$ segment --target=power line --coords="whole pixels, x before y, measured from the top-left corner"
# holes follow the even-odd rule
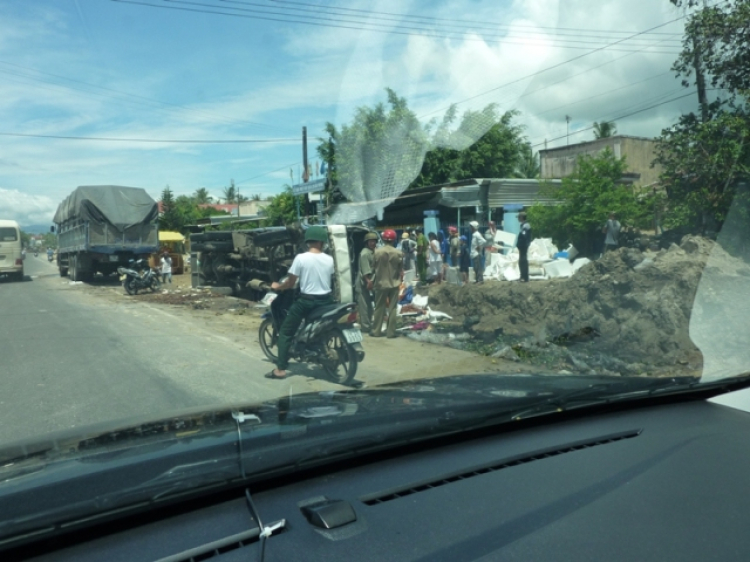
[[[450,106],[427,113],[425,116],[440,112],[444,112],[452,106],[458,105],[478,98],[507,87],[537,76],[581,59],[592,54],[605,50],[609,47],[607,46],[594,49],[588,52],[574,57],[519,78],[513,80],[501,85],[484,91],[454,103]],[[685,16],[681,16],[635,34],[631,37],[644,34],[660,28],[685,18]],[[614,45],[627,39],[626,37],[611,44]],[[609,63],[605,63],[599,66],[602,66]]]
[[[199,139],[155,139],[133,138],[95,137],[33,134],[9,132],[0,132],[0,136],[40,138],[67,140],[95,141],[118,142],[160,143],[206,144],[237,144],[260,143],[299,142],[296,138],[266,139],[225,139],[221,140]]]
[[[450,20],[443,18],[432,18],[425,16],[417,16],[406,14],[397,14],[324,5],[299,2],[289,2],[276,0],[276,4],[289,4],[295,6],[309,6],[316,9],[301,7],[287,8],[281,5],[279,9],[291,10],[295,13],[299,12],[322,13],[332,15],[358,18],[355,22],[364,23],[369,23],[373,20],[377,20],[389,22],[402,22],[406,19],[413,19],[412,25],[426,25],[430,22],[449,22],[447,23],[438,23],[441,27],[475,31],[479,29],[486,29],[496,32],[501,28],[515,31],[517,29],[527,29],[535,31],[547,30],[547,35],[556,35],[562,37],[567,37],[611,40],[613,33],[626,34],[633,32],[619,31],[613,32],[601,30],[587,30],[543,27],[539,26],[519,26],[473,20]],[[268,7],[266,5],[244,0],[218,0],[226,4],[235,4],[262,7]],[[592,35],[591,33],[607,33],[608,37],[600,35]],[[414,28],[418,29],[432,29],[430,28]],[[511,34],[505,37],[513,37]],[[359,13],[365,14],[360,17]]]
[[[134,0],[111,0],[120,3],[139,5],[148,7],[218,15],[251,19],[280,22],[289,24],[294,23],[311,26],[366,31],[408,36],[428,37],[442,39],[450,37],[449,35],[433,33],[413,33],[417,28],[406,28],[413,31],[400,31],[394,28],[405,26],[382,26],[382,24],[364,24],[378,27],[362,27],[362,22],[356,21],[360,26],[323,23],[288,18],[270,17],[266,15],[251,15],[221,11],[215,6],[179,0],[164,0],[174,4],[179,4],[198,7],[194,8],[157,4]],[[489,43],[545,46],[555,47],[565,49],[585,50],[589,47],[550,44],[542,42],[501,40],[496,40],[470,36],[463,39],[469,41]],[[237,8],[225,8],[259,14],[269,14],[286,16],[290,14]],[[333,22],[342,21],[328,18],[313,17],[309,18]],[[659,51],[654,54],[679,54],[675,51]],[[613,51],[630,52],[628,49],[618,48]],[[625,39],[613,43],[623,43]],[[611,44],[602,48],[609,48]],[[211,9],[198,9],[200,8],[213,8]]]
[[[482,24],[493,25],[499,27],[511,27],[498,22],[434,17],[401,13],[382,12],[363,9],[349,8],[303,2],[297,2],[289,0],[271,0],[278,3],[303,6],[320,7],[326,9],[333,9],[352,12],[358,12],[368,14],[379,14],[414,19],[434,21],[441,21],[454,23],[457,22],[476,24]],[[579,32],[600,31],[612,34],[628,34],[633,32],[628,31],[606,30],[594,30],[582,28],[549,27],[539,26],[512,26],[515,27],[533,29],[564,30],[574,32]],[[655,32],[649,34],[658,35],[671,35],[668,33],[661,33]],[[219,0],[228,2],[231,0]]]
[[[661,102],[626,114],[618,115],[620,116],[607,120],[610,121],[619,121],[635,115],[675,101],[694,95],[692,92],[667,100]],[[531,148],[536,148],[545,144],[545,142],[550,142],[565,139],[567,135],[563,135],[550,139],[546,139],[545,141],[531,145]],[[594,130],[594,125],[569,133],[572,135],[576,135],[587,131]]]

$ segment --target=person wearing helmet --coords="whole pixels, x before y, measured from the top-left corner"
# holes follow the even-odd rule
[[[358,277],[356,288],[357,298],[357,308],[360,326],[364,332],[370,332],[372,325],[372,319],[374,308],[374,303],[372,294],[373,286],[372,275],[373,277],[373,257],[378,238],[377,234],[373,232],[369,232],[364,236],[365,246],[359,254]]]
[[[373,283],[375,291],[375,309],[373,325],[370,335],[374,337],[382,337],[382,326],[387,308],[388,317],[386,334],[388,338],[396,338],[397,305],[400,286],[403,275],[403,265],[402,254],[394,246],[396,239],[396,232],[389,229],[382,232],[382,238],[385,243],[383,247],[377,249],[374,254],[374,272]]]
[[[283,283],[273,282],[271,288],[276,291],[292,289],[299,278],[300,286],[300,296],[292,305],[279,330],[278,349],[276,368],[267,374],[266,378],[284,379],[288,376],[287,371],[290,343],[299,325],[305,317],[317,308],[332,303],[332,277],[334,273],[334,259],[323,252],[324,244],[328,242],[328,233],[326,228],[321,226],[311,226],[306,230],[304,239],[308,247],[308,251],[297,255],[288,271],[288,275]]]

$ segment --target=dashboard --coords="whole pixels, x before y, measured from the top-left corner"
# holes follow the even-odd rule
[[[2,560],[69,561],[229,562],[253,560],[277,561],[386,560],[398,561],[471,560],[597,561],[750,560],[750,439],[750,413],[703,400],[626,409],[516,423],[383,452],[257,483],[246,489],[224,490],[133,517],[112,521],[0,554]]]

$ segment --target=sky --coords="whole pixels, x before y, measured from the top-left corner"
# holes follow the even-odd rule
[[[356,108],[385,101],[388,86],[404,97],[423,123],[440,118],[452,103],[462,112],[495,103],[501,111],[513,110],[535,150],[593,139],[592,122],[615,119],[619,134],[655,137],[682,113],[696,110],[697,98],[670,70],[681,45],[685,14],[664,0],[351,0],[344,2],[331,0],[4,0],[0,5],[0,218],[12,218],[24,225],[49,223],[58,204],[77,186],[106,184],[144,187],[156,200],[167,184],[177,196],[205,187],[216,197],[233,179],[242,195],[272,196],[297,179],[302,159],[301,127],[307,126],[310,160],[316,162],[315,147],[327,121],[340,125],[350,121]]]

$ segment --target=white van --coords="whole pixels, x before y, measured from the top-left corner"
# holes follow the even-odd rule
[[[24,276],[21,232],[18,223],[12,220],[0,220],[0,275],[6,275],[11,278],[22,282]]]

